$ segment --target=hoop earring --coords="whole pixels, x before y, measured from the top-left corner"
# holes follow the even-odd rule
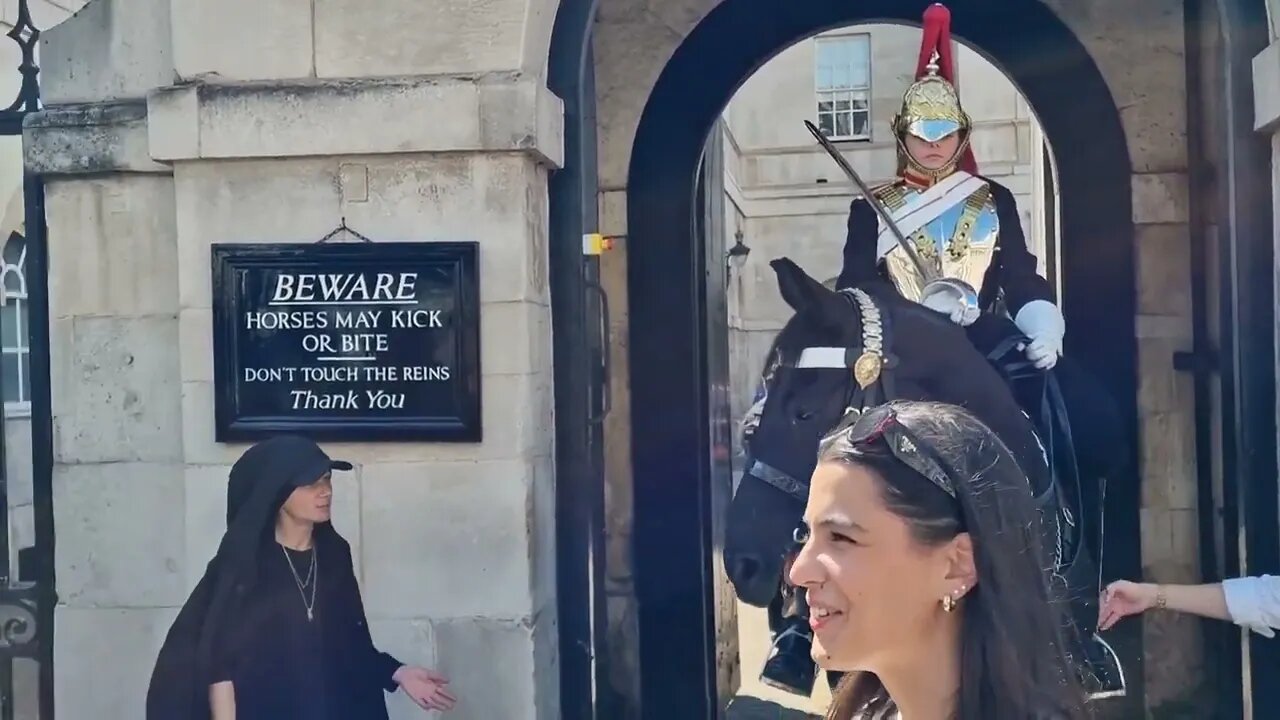
[[[945,595],[942,599],[943,610],[948,613],[953,612],[959,602],[957,596],[962,595],[967,590],[967,586],[963,585],[951,594]]]

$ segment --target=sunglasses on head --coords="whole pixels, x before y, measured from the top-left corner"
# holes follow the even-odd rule
[[[931,446],[923,442],[903,423],[892,405],[882,405],[864,412],[849,410],[827,437],[833,437],[839,434],[847,434],[850,444],[856,448],[881,444],[887,447],[895,459],[925,478],[954,499],[957,495],[956,490],[955,473],[950,471]]]

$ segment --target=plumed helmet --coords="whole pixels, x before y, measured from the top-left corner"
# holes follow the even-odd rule
[[[898,140],[900,168],[935,180],[952,172],[958,168],[974,174],[977,170],[969,143],[972,122],[962,106],[956,89],[950,32],[950,11],[942,4],[933,4],[924,12],[922,41],[915,80],[905,92],[900,113],[894,117],[892,125]],[[957,132],[961,133],[961,141],[953,158],[944,167],[932,170],[920,166],[906,150],[905,137],[912,135],[929,142],[935,142]]]

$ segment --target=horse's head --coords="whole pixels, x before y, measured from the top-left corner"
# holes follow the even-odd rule
[[[818,441],[839,421],[848,405],[854,385],[850,371],[842,367],[796,368],[804,349],[813,347],[836,348],[855,347],[861,344],[861,324],[851,302],[810,277],[792,261],[784,258],[772,262],[783,300],[796,312],[776,337],[762,374],[763,392],[743,423],[746,466],[729,508],[724,555],[726,570],[739,598],[752,605],[765,606],[774,598],[778,589],[783,563],[801,516],[810,476],[815,466]]]

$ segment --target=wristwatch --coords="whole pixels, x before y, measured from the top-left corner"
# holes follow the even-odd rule
[[[1167,608],[1167,598],[1165,588],[1161,585],[1157,585],[1157,588],[1155,604],[1157,608],[1163,610]]]

